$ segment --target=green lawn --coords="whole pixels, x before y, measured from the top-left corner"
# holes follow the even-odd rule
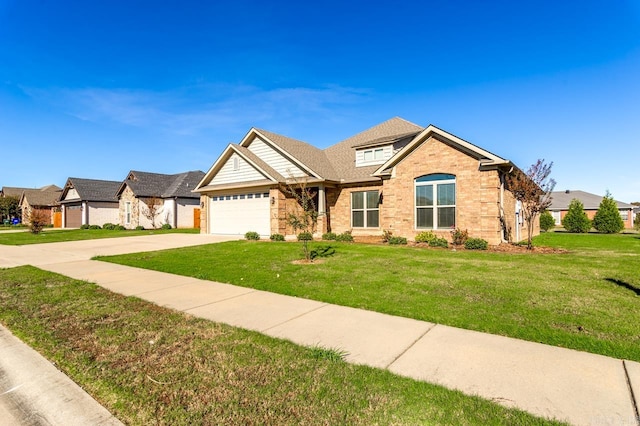
[[[627,359],[640,361],[640,235],[617,235],[547,233],[536,238],[534,244],[570,249],[568,254],[509,253],[415,248],[411,247],[314,242],[315,247],[331,245],[335,250],[335,255],[322,259],[324,263],[309,265],[292,264],[292,260],[302,257],[300,245],[296,243],[282,243],[238,241],[172,250],[99,258],[108,261],[185,275],[401,316]]]
[[[145,302],[139,299],[115,294],[89,283],[75,280],[28,266],[0,270],[0,321],[28,344],[44,355],[127,425],[250,424],[296,425],[301,424],[340,424],[349,425],[394,424],[475,425],[480,424],[531,425],[554,424],[525,413],[433,385],[396,376],[386,371],[344,363],[334,351],[321,348],[309,349],[256,333],[199,319]],[[236,253],[261,247],[264,252],[274,249],[264,244],[234,246]],[[349,252],[341,249],[337,259]],[[277,251],[294,245],[282,244]]]
[[[58,229],[46,228],[40,234],[33,234],[29,231],[14,233],[4,233],[0,232],[0,244],[5,245],[22,245],[85,240],[95,239],[112,238],[169,233],[200,233],[199,229],[176,229],[164,230],[160,229],[152,230],[125,230],[121,231],[115,230],[106,230],[100,229],[98,230],[84,229],[62,230]]]

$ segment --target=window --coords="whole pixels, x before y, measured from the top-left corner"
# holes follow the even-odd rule
[[[130,224],[131,222],[131,202],[127,202],[129,201],[125,202],[125,224]]]
[[[448,174],[433,174],[420,177],[415,180],[415,197],[416,217],[415,222],[416,228],[439,229],[447,229],[455,227],[455,219],[456,213],[455,209],[456,189],[455,176]]]
[[[235,171],[239,170],[239,159],[238,157],[234,157],[233,160],[233,170]]]
[[[623,221],[627,221],[629,217],[629,211],[627,210],[619,210],[620,215]]]
[[[352,192],[351,197],[352,223],[352,227],[377,228],[379,227],[379,191],[374,191]]]
[[[559,211],[551,211],[551,214],[554,219],[555,223],[555,225],[560,225],[561,223],[561,212]]]

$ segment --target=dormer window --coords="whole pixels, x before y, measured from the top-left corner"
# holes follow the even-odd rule
[[[383,146],[361,149],[356,151],[356,166],[362,166],[369,165],[382,164],[391,157],[392,152],[392,146]]]

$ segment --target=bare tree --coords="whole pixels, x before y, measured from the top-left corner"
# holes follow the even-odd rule
[[[164,203],[162,198],[154,196],[146,199],[145,201],[146,207],[143,207],[142,212],[143,216],[148,219],[151,223],[153,229],[156,229],[156,222],[157,216],[161,213]]]
[[[544,159],[539,159],[524,173],[518,170],[506,177],[507,185],[513,194],[516,200],[520,202],[522,215],[527,227],[527,249],[533,249],[532,240],[533,233],[537,216],[551,204],[551,195],[556,183],[554,179],[550,178],[551,170],[553,162],[546,164]]]
[[[307,186],[306,181],[299,181],[294,178],[294,183],[280,186],[282,192],[291,196],[295,199],[298,205],[296,209],[287,212],[287,222],[293,229],[295,234],[303,233],[308,235],[304,235],[300,238],[303,244],[303,250],[306,261],[311,261],[311,252],[309,248],[308,242],[316,227],[318,219],[318,214],[314,199],[316,193],[311,191]]]

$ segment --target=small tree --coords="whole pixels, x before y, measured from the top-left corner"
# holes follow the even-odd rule
[[[12,196],[5,197],[0,197],[0,219],[11,219],[14,217],[19,217],[20,213],[19,204],[19,198]]]
[[[153,196],[155,197],[150,197],[146,199],[146,207],[143,207],[142,212],[143,216],[149,220],[150,220],[153,229],[157,229],[156,222],[157,216],[161,213],[163,206],[163,201],[161,198]]]
[[[634,220],[634,228],[636,231],[640,231],[640,212],[636,214]]]
[[[594,217],[593,222],[593,226],[599,233],[620,233],[624,228],[625,224],[621,217],[616,202],[608,191],[605,196],[604,196]]]
[[[540,229],[545,232],[546,232],[555,227],[555,220],[550,212],[546,211],[544,211],[540,216]]]
[[[44,210],[40,209],[32,208],[28,215],[29,225],[29,229],[31,233],[35,234],[39,234],[45,226],[50,223],[50,218],[48,213]]]
[[[318,219],[318,214],[314,199],[316,193],[311,191],[307,186],[306,182],[294,179],[294,184],[281,185],[282,192],[291,196],[295,199],[298,205],[294,211],[287,212],[287,222],[291,227],[296,235],[302,233],[306,233],[312,235],[316,227]],[[312,260],[308,242],[308,238],[299,239],[302,243],[305,260],[310,261]]]
[[[551,204],[551,199],[550,195],[556,183],[550,176],[552,166],[553,162],[546,164],[544,159],[539,159],[524,173],[518,171],[507,176],[506,181],[509,188],[518,202],[520,200],[522,216],[526,223],[527,231],[527,248],[531,250],[533,248],[532,239],[537,216]]]
[[[575,198],[570,202],[568,212],[562,220],[562,224],[566,231],[574,233],[585,233],[589,231],[591,227],[591,222],[585,212],[583,203],[579,200]]]

